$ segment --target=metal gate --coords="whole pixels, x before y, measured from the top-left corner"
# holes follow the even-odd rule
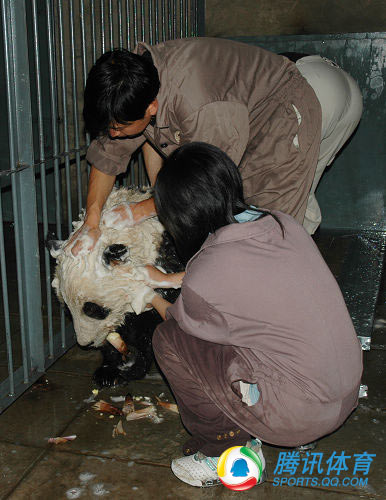
[[[72,326],[51,290],[52,263],[43,241],[49,232],[54,232],[59,239],[66,239],[72,228],[72,221],[85,205],[88,171],[85,154],[90,139],[83,133],[81,114],[83,89],[89,68],[104,51],[117,47],[133,49],[139,40],[153,44],[169,39],[203,35],[204,0],[1,0],[2,38],[0,42],[0,104],[2,111],[2,125],[0,129],[0,261],[2,296],[0,314],[0,413],[38,378],[60,356],[76,342]],[[139,185],[146,182],[140,158],[133,161],[126,177],[121,183]]]

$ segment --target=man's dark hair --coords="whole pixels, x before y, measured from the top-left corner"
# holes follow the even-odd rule
[[[195,142],[181,146],[171,154],[165,161],[157,177],[154,190],[154,196],[158,217],[175,242],[180,258],[186,263],[200,248],[209,234],[224,226],[236,222],[234,216],[251,207],[244,202],[241,176],[237,167],[228,155],[215,146],[200,142]],[[259,209],[263,217],[271,213]],[[281,226],[280,220],[274,217]]]
[[[86,131],[94,138],[99,135],[106,135],[112,123],[124,124],[130,121],[142,119],[148,106],[153,102],[157,95],[160,87],[158,72],[152,61],[150,54],[138,55],[124,49],[117,49],[105,53],[99,58],[89,72],[84,93],[84,106],[83,113]]]

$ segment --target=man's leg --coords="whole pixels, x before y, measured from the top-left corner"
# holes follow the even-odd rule
[[[152,187],[154,186],[156,179],[158,173],[162,166],[163,160],[161,156],[157,152],[148,142],[145,142],[142,147],[142,151],[143,153],[146,170]]]
[[[297,68],[313,89],[321,105],[322,111],[322,131],[320,151],[316,170],[309,197],[303,225],[311,235],[315,232],[321,221],[321,212],[315,196],[315,190],[326,167],[332,163],[336,155],[354,131],[359,122],[363,107],[361,94],[358,85],[352,77],[332,62],[319,56],[308,56],[296,61]]]

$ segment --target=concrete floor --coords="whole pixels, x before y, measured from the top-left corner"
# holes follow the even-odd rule
[[[327,461],[334,452],[351,456],[347,461],[348,469],[340,474],[339,478],[353,478],[354,455],[362,453],[376,454],[367,476],[358,472],[357,478],[369,479],[366,486],[275,486],[274,482],[283,477],[290,478],[288,474],[274,474],[280,451],[290,451],[267,445],[262,448],[267,461],[268,481],[246,492],[233,492],[222,486],[206,489],[189,487],[174,477],[169,466],[171,459],[181,455],[180,449],[187,436],[178,416],[166,410],[158,411],[164,420],[158,424],[143,420],[123,423],[126,434],[113,438],[112,432],[120,417],[101,414],[92,408],[94,403],[88,401],[94,388],[90,375],[101,362],[97,351],[85,351],[76,346],[60,359],[48,370],[44,381],[33,386],[0,416],[0,499],[53,499],[136,498],[140,499],[231,498],[235,497],[275,499],[323,498],[328,499],[386,499],[386,490],[384,470],[385,457],[384,446],[386,397],[383,370],[386,352],[386,326],[385,289],[384,280],[377,307],[372,340],[372,349],[364,353],[365,365],[363,383],[369,386],[368,397],[361,399],[357,409],[340,429],[319,441],[315,452],[323,453],[322,466],[327,468]],[[112,402],[110,396],[122,396],[129,392],[135,396],[147,396],[153,400],[163,392],[165,398],[172,402],[172,397],[162,377],[155,368],[144,380],[133,382],[126,387],[102,390],[94,398]],[[77,435],[74,441],[56,445],[47,443],[47,437]],[[310,477],[299,468],[291,478]],[[115,405],[121,407],[122,403],[116,401]],[[301,464],[308,458],[303,455]]]

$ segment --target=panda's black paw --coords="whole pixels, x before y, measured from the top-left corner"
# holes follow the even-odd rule
[[[94,372],[93,376],[93,380],[96,385],[100,388],[107,387],[114,387],[127,384],[127,382],[124,377],[123,378],[120,371],[118,368],[107,365],[103,365]]]
[[[148,367],[148,365],[145,354],[141,352],[133,346],[129,346],[127,355],[118,366],[119,371],[121,376],[127,381],[136,380],[142,379],[146,374]]]

